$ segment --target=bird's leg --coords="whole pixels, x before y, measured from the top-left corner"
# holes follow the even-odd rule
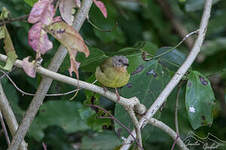
[[[102,87],[105,93],[106,93],[108,89],[103,85],[102,86]]]
[[[120,96],[118,92],[117,88],[115,88],[115,92],[117,97],[118,102],[120,100]]]

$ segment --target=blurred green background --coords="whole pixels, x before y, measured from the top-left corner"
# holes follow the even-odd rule
[[[183,61],[191,49],[192,43],[197,36],[195,35],[191,37],[174,51],[166,55],[164,59],[146,63],[142,58],[142,52],[145,51],[154,55],[160,51],[164,51],[163,47],[173,47],[182,40],[185,34],[198,29],[203,9],[204,0],[103,0],[109,16],[105,19],[97,7],[93,5],[90,11],[89,16],[90,21],[101,29],[106,30],[111,32],[104,32],[99,30],[86,21],[82,27],[80,32],[86,43],[90,49],[91,55],[86,60],[82,54],[77,55],[77,60],[81,62],[80,73],[80,79],[91,83],[95,80],[94,75],[95,69],[103,60],[109,56],[120,54],[128,57],[131,63],[130,67],[128,68],[130,73],[134,72],[136,68],[143,64],[146,69],[158,68],[156,72],[158,74],[164,71],[165,74],[152,81],[144,90],[150,90],[152,93],[143,98],[143,103],[149,107],[169,80],[172,75]],[[123,117],[120,106],[114,104],[97,94],[81,89],[74,101],[69,100],[73,95],[69,95],[57,97],[46,97],[44,102],[25,139],[28,143],[28,149],[35,150],[43,150],[42,143],[46,144],[48,150],[116,150],[123,142],[120,136],[124,136],[129,135],[125,131],[111,120],[107,119],[99,119],[98,115],[106,115],[99,111],[95,111],[86,105],[92,103],[98,104],[112,112],[117,118],[123,122],[127,122],[126,118]],[[214,135],[218,138],[226,141],[226,24],[226,0],[214,0],[210,21],[208,27],[206,38],[200,53],[192,67],[192,70],[196,70],[204,75],[210,80],[214,93],[216,99],[213,111],[213,121],[212,125],[204,126],[194,130],[189,122],[185,107],[185,83],[181,89],[179,103],[179,126],[182,139],[189,137],[189,133],[193,132],[201,137],[205,137],[210,133]],[[31,56],[35,59],[35,53],[28,44],[28,32],[31,25],[24,20],[7,24],[7,28],[10,33],[17,54],[20,60],[27,56]],[[32,97],[24,95],[17,91],[6,77],[1,80],[6,94],[19,122],[22,118],[28,106],[32,99]],[[151,149],[155,150],[170,149],[173,144],[173,140],[163,132],[156,128],[150,126],[147,132],[143,134],[144,149]],[[15,68],[9,74],[18,86],[26,92],[35,93],[41,79],[40,74],[35,79],[28,77],[21,69]],[[32,0],[0,0],[0,10],[5,6],[10,12],[10,18],[13,18],[29,14]],[[168,99],[162,111],[156,114],[157,119],[158,118],[174,129],[174,111],[177,89],[175,89]],[[75,87],[54,81],[48,93],[62,93],[75,89]],[[54,38],[49,36],[54,44],[54,48],[43,56],[43,66],[47,67],[55,53],[59,44]],[[128,98],[134,96],[133,94],[138,91],[137,96],[141,93],[144,83],[139,86],[135,85],[135,91],[130,91],[125,88],[120,89],[120,94]],[[58,73],[69,75],[68,71],[69,65],[69,58],[67,55]],[[1,127],[0,130],[0,149],[7,149],[7,144]],[[144,80],[142,75],[132,79],[135,83]],[[193,150],[203,149],[202,146],[194,146],[189,148]],[[3,43],[1,40],[0,45],[0,52],[4,54]],[[218,147],[218,149],[226,149],[226,145]],[[175,65],[168,65],[171,61]],[[126,124],[132,129],[131,124]]]

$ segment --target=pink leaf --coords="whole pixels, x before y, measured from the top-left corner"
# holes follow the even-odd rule
[[[42,23],[39,22],[32,26],[32,27],[29,31],[28,36],[28,40],[29,44],[33,49],[34,51],[39,52],[42,54],[46,53],[47,51],[51,49],[53,45],[52,46],[52,42],[48,39],[48,35],[47,34],[42,28]]]
[[[22,65],[23,69],[27,75],[33,78],[35,78],[36,74],[36,68],[34,63],[33,62],[29,62],[29,58],[31,57],[27,56],[29,57],[24,58],[22,62]]]
[[[79,0],[75,0],[75,6],[78,8],[82,7],[81,6],[81,1]]]
[[[105,18],[107,18],[107,11],[105,6],[103,2],[97,0],[93,0],[95,4],[100,10]]]
[[[52,23],[58,22],[62,21],[62,20],[61,16],[57,16],[54,18],[53,19]]]
[[[28,20],[29,23],[33,23],[33,24],[38,22],[42,22],[42,23],[47,25],[51,23],[54,16],[55,11],[54,10],[53,0],[39,0],[39,1],[35,3],[30,13]]]
[[[73,13],[72,15],[73,9],[75,6],[75,1],[73,0],[61,0],[59,6],[60,13],[64,21],[70,25],[72,25],[74,18]]]

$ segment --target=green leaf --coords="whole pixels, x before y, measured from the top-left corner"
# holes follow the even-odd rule
[[[201,53],[207,56],[213,55],[221,51],[224,51],[226,48],[226,38],[224,37],[220,37],[222,38],[216,38],[218,39],[206,41],[203,45],[201,49]]]
[[[135,45],[135,47],[141,50],[141,51],[145,51],[149,53],[151,55],[155,55],[158,49],[158,46],[151,42],[145,41],[139,41],[141,42],[137,42]]]
[[[84,118],[84,114],[79,114],[82,112],[87,114],[85,115],[92,115],[93,111],[89,108],[84,108],[84,106],[80,103],[72,101],[64,101],[60,100],[62,101],[49,101],[43,104],[40,108],[38,116],[36,118],[32,124],[29,134],[35,138],[36,140],[40,140],[42,139],[44,135],[43,130],[44,129],[49,126],[54,125],[61,126],[59,127],[63,128],[66,133],[70,133],[78,131],[83,131],[91,128],[86,124],[87,118]]]
[[[3,7],[1,12],[0,19],[7,19],[9,15],[9,11],[4,7]]]
[[[6,38],[5,37],[5,32],[4,27],[1,27],[0,25],[0,39]]]
[[[82,139],[81,150],[112,150],[114,149],[121,144],[120,140],[119,139],[115,134],[114,132],[110,131],[105,131],[102,133],[93,134],[90,136],[84,136]]]
[[[215,97],[209,81],[205,76],[200,73],[196,71],[192,71],[188,76],[188,81],[186,87],[186,91],[185,102],[188,115],[190,123],[191,123],[193,129],[196,129],[202,126],[211,125],[213,121],[213,113],[212,115]]]
[[[128,84],[122,88],[119,92],[121,96],[123,96],[127,98],[130,98],[135,96],[139,99],[141,103],[145,105],[148,109],[163,89],[168,82],[171,76],[171,75],[168,69],[164,68],[159,64],[157,60],[152,60],[154,61],[144,62],[138,66],[136,70],[132,73]],[[133,126],[131,120],[128,115],[124,109],[124,108],[117,104],[116,103],[115,112],[115,117],[121,121],[125,125],[131,129],[133,128]],[[144,130],[144,137],[146,137],[148,132],[150,128],[146,130],[146,127]],[[116,131],[121,128],[118,124],[115,124],[115,127]],[[123,136],[127,136],[129,134],[124,130],[122,133]]]
[[[31,7],[39,0],[24,0],[24,2],[31,6]]]
[[[159,58],[160,62],[169,69],[175,71],[176,71],[179,67],[184,61],[186,57],[185,57],[184,53],[183,53],[176,49],[173,50],[160,57]],[[163,47],[161,48],[157,51],[156,56],[160,55],[166,52],[172,48],[170,47]]]
[[[8,57],[7,58],[6,64],[3,68],[3,66],[0,66],[0,68],[4,69],[8,71],[12,71],[11,70],[16,60],[17,56],[11,39],[8,31],[5,25],[4,24],[1,28],[0,26],[0,39],[4,38],[4,49]],[[6,8],[3,7],[0,17],[0,19],[4,19],[8,18],[9,12]]]
[[[86,58],[85,56],[79,53],[77,55],[77,60],[81,63],[80,66],[83,70],[83,71],[94,72],[95,72],[97,66],[99,66],[107,57],[103,51],[99,49],[95,48],[90,48],[90,56]]]
[[[107,9],[108,15],[107,19],[103,17],[103,15],[97,7],[92,7],[90,11],[90,16],[89,16],[91,21],[102,30],[104,30],[105,31],[101,31],[93,27],[94,33],[98,39],[100,39],[104,44],[109,43],[115,42],[120,44],[125,42],[125,38],[123,32],[123,30],[116,24],[117,18],[116,19],[117,12],[114,6],[109,3],[106,1],[105,5]],[[106,31],[110,31],[111,32],[106,32]]]
[[[3,28],[5,32],[4,45],[4,49],[7,55],[7,59],[6,63],[4,67],[2,66],[0,66],[0,68],[5,69],[3,70],[11,71],[12,68],[17,58],[17,57],[12,41],[5,25],[4,24]]]
[[[48,147],[50,147],[55,150],[74,150],[70,141],[69,142],[69,137],[68,137],[66,132],[61,128],[56,126],[51,126],[45,129],[45,135],[46,135],[43,140],[44,142],[47,146]]]

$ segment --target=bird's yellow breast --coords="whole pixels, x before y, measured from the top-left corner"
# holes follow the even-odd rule
[[[95,75],[97,80],[102,84],[107,87],[114,88],[122,87],[123,86],[127,84],[129,80],[130,76],[126,70],[127,69],[121,69],[117,68],[117,69],[112,66],[108,65],[110,66],[105,67],[101,70],[100,66],[99,68],[98,66],[96,69]]]

